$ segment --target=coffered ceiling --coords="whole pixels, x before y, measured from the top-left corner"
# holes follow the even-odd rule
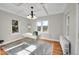
[[[26,18],[26,16],[30,14],[31,9],[30,8],[32,5],[34,8],[34,13],[37,17],[41,17],[45,16],[52,15],[60,13],[63,13],[67,4],[63,3],[0,3],[0,9],[4,11],[12,13]]]

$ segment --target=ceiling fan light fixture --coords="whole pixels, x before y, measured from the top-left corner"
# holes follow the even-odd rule
[[[37,17],[33,15],[33,17],[30,15],[28,15],[27,18],[30,19],[34,19],[32,20],[37,19]]]
[[[37,19],[37,18],[34,13],[33,10],[33,6],[31,6],[31,14],[26,17],[29,19],[34,19],[32,20],[36,19]]]

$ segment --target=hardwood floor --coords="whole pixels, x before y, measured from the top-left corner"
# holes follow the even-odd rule
[[[60,43],[55,41],[45,40],[46,39],[40,41],[44,41],[46,43],[50,44],[52,46],[52,50],[51,51],[52,55],[63,55],[62,49]],[[7,54],[4,50],[0,48],[0,55],[7,55]]]
[[[53,53],[52,51],[53,55],[63,55],[63,52],[61,46],[59,42],[53,42]]]
[[[42,40],[45,41],[47,43],[49,43],[52,47],[52,55],[63,55],[63,52],[61,46],[59,42],[47,40]]]
[[[7,54],[1,47],[0,50],[0,55],[7,55]]]

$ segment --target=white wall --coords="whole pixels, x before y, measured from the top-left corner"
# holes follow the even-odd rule
[[[79,54],[79,17],[78,19],[78,56]],[[78,8],[78,10],[79,10],[79,9]],[[79,14],[79,13],[78,12],[78,14]]]
[[[71,43],[71,54],[75,54],[75,50],[76,46],[75,48],[76,44],[76,4],[68,4],[68,5],[65,11],[65,15],[68,13],[69,13],[69,40]],[[63,28],[64,32],[64,36],[65,34],[65,21],[64,19],[64,25],[63,23],[64,26],[64,30]],[[65,18],[65,16],[63,17]]]
[[[78,5],[78,34],[79,32],[79,3]]]
[[[29,23],[31,27],[29,30],[29,32],[33,33],[36,29],[36,20],[29,20]]]
[[[48,20],[48,32],[51,34],[55,34],[62,35],[63,33],[63,18],[64,20],[63,16],[64,18],[63,14],[64,16],[63,12],[62,14],[58,14],[49,16],[39,18],[38,21],[41,20]]]
[[[5,12],[0,10],[0,40],[4,40],[6,42],[12,40],[14,40],[16,38],[21,37],[21,34],[26,33],[28,29],[27,30],[27,26],[28,20],[22,17],[9,13]],[[19,28],[20,32],[17,34],[13,35],[12,32],[12,19],[15,20],[19,20]]]
[[[78,38],[77,49],[77,53],[79,56],[79,3],[78,5]]]
[[[48,22],[49,20],[48,24],[49,22],[49,33],[51,34],[55,34],[62,35],[63,33],[63,14],[56,14],[58,15],[53,15],[49,17]]]

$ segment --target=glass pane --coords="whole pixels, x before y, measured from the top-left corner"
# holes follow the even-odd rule
[[[43,26],[43,32],[47,32],[48,28],[48,26]]]
[[[43,21],[43,26],[48,26],[48,21]]]
[[[19,32],[18,25],[18,20],[12,20],[12,33],[14,33]]]
[[[37,26],[41,26],[41,22],[37,22]]]
[[[67,36],[69,36],[69,26],[67,26]]]
[[[41,26],[38,26],[37,29],[37,31],[41,31]]]

